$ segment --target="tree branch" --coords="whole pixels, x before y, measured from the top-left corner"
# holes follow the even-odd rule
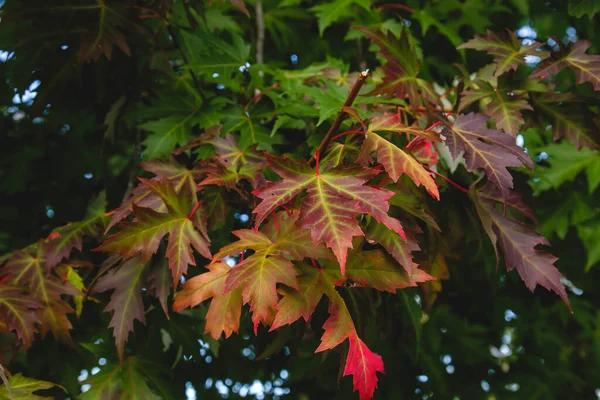
[[[351,90],[342,108],[338,113],[335,120],[326,134],[318,148],[315,154],[324,154],[337,130],[338,130],[346,115],[346,112],[342,109],[345,107],[350,107],[360,91],[370,73],[368,69],[362,72],[361,72],[357,80]],[[315,156],[312,156],[309,161],[309,165],[315,160]]]

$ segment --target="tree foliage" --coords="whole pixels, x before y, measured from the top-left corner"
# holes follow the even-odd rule
[[[206,398],[226,396],[345,398],[403,398],[408,396],[478,398],[486,391],[503,398],[591,398],[600,379],[599,302],[595,283],[599,269],[600,109],[600,37],[594,27],[600,18],[594,1],[412,1],[396,4],[348,0],[160,1],[26,2],[7,0],[0,5],[1,68],[4,73],[0,173],[0,318],[1,362],[7,370],[0,398],[42,398],[38,390],[58,398],[181,399],[187,390],[205,390]]]

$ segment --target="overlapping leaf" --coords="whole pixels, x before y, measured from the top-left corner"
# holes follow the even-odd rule
[[[241,310],[242,308],[242,290],[241,288],[225,293],[225,283],[231,268],[224,262],[217,262],[208,265],[209,272],[193,277],[185,282],[181,291],[176,295],[173,306],[173,311],[180,311],[186,308],[195,306],[208,299],[212,299],[206,318],[205,333],[210,333],[212,337],[216,340],[224,333],[226,338],[239,330]]]
[[[352,319],[343,299],[335,289],[336,280],[343,281],[336,270],[316,270],[304,264],[301,268],[302,272],[300,279],[300,291],[291,290],[287,291],[280,303],[272,329],[291,323],[302,317],[307,321],[323,294],[329,298],[329,312],[330,316],[323,326],[324,331],[320,345],[315,352],[319,352],[334,348],[349,338],[350,344],[350,351],[345,363],[344,376],[353,374],[354,389],[359,391],[361,399],[370,399],[377,385],[377,379],[376,372],[383,372],[383,362],[381,357],[371,352],[359,338]]]
[[[520,41],[512,31],[508,31],[504,34],[500,33],[496,33],[488,30],[487,36],[478,35],[473,39],[459,46],[458,49],[472,49],[485,51],[489,54],[494,56],[494,62],[496,65],[494,77],[501,75],[506,72],[512,70],[516,70],[519,65],[526,63],[525,56],[532,55],[542,58],[548,57],[548,52],[536,51],[543,43],[536,42],[529,44],[521,45]]]
[[[137,356],[132,356],[123,360],[122,365],[115,363],[104,366],[99,373],[90,376],[84,383],[90,385],[90,389],[79,396],[83,400],[108,399],[123,400],[129,399],[134,400],[146,400],[173,399],[167,392],[157,390],[164,384],[154,371],[157,366]],[[151,389],[150,384],[154,387]]]
[[[36,312],[42,305],[37,299],[24,293],[22,289],[1,283],[0,286],[0,331],[7,332],[15,332],[16,336],[23,344],[26,349],[32,344],[34,335],[37,330],[35,325],[41,322]]]
[[[309,10],[314,12],[318,22],[319,32],[322,37],[326,28],[334,23],[347,18],[353,16],[355,12],[353,9],[355,5],[360,7],[367,11],[370,10],[371,2],[367,0],[336,0],[314,6]]]
[[[600,126],[597,120],[594,120],[595,114],[587,109],[587,105],[582,104],[577,102],[575,98],[570,94],[565,94],[559,95],[554,94],[541,97],[536,99],[535,104],[536,109],[542,112],[548,118],[551,125],[554,141],[566,136],[569,140],[577,149],[588,148],[600,150]]]
[[[502,130],[515,138],[519,132],[519,128],[524,122],[521,110],[533,110],[532,108],[524,97],[512,91],[494,88],[489,82],[483,81],[477,81],[478,88],[470,89],[462,93],[462,99],[459,111],[473,103],[485,99],[491,100],[485,107],[484,113],[493,118],[498,129]]]
[[[592,42],[588,40],[578,40],[569,44],[569,46],[556,56],[548,58],[541,63],[531,75],[531,77],[535,77],[544,78],[550,75],[555,75],[565,68],[569,67],[575,72],[577,79],[577,83],[590,82],[595,91],[600,91],[600,55],[590,55],[586,54],[587,49],[592,46]]]
[[[551,245],[545,238],[526,225],[509,218],[496,209],[497,202],[490,199],[500,197],[493,194],[493,190],[488,186],[481,190],[473,189],[471,191],[480,218],[488,235],[494,246],[498,243],[503,252],[508,272],[516,268],[528,288],[533,292],[536,286],[540,285],[556,293],[571,307],[564,285],[561,281],[562,275],[554,265],[557,258],[544,250],[536,249],[538,245]],[[515,209],[524,209],[517,201],[515,197]]]
[[[163,237],[168,234],[169,238],[166,253],[172,274],[175,287],[183,274],[187,271],[188,265],[196,265],[193,252],[192,246],[207,259],[211,257],[208,247],[209,243],[204,223],[198,213],[192,213],[193,208],[197,205],[197,199],[184,184],[178,194],[169,179],[165,178],[160,180],[141,180],[144,184],[162,200],[167,209],[167,213],[159,213],[150,208],[144,208],[133,204],[133,209],[136,219],[131,222],[121,222],[120,231],[110,237],[95,250],[117,254],[126,259],[141,253],[143,263],[147,262],[158,249]]]
[[[403,27],[398,40],[391,31],[386,34],[363,27],[356,27],[380,47],[379,53],[388,63],[381,67],[385,74],[383,80],[369,95],[385,94],[389,97],[395,97],[401,99],[408,98],[413,112],[422,104],[439,104],[439,98],[430,83],[418,77],[421,62],[414,47],[409,41],[409,31]]]
[[[182,187],[186,186],[188,191],[194,193],[196,185],[195,181],[199,179],[205,174],[205,170],[203,166],[199,164],[190,170],[176,161],[172,159],[168,162],[157,160],[146,162],[142,162],[141,165],[145,170],[156,175],[155,179],[162,179],[167,178],[172,184],[177,192],[181,191]],[[167,208],[160,196],[148,186],[143,183],[141,183],[132,190],[130,198],[124,202],[116,209],[108,226],[107,231],[132,213],[134,203],[139,207],[150,208],[158,212],[165,212]]]
[[[55,267],[63,259],[68,257],[73,249],[82,250],[83,240],[83,236],[98,236],[102,231],[107,218],[105,214],[106,200],[105,192],[92,201],[88,207],[86,215],[82,221],[72,223],[54,230],[44,242],[43,245],[46,267],[51,268]]]
[[[262,170],[267,164],[267,162],[263,155],[256,150],[255,146],[248,147],[244,150],[240,148],[231,134],[227,134],[225,138],[216,137],[210,138],[209,143],[213,145],[217,153],[216,159],[219,165],[207,167],[207,178],[198,184],[201,186],[213,184],[219,186],[223,186],[229,189],[234,188],[239,181],[243,179],[248,180],[255,188],[264,183],[264,178]]]
[[[69,331],[72,327],[66,314],[75,312],[72,308],[61,296],[69,295],[76,296],[81,294],[73,285],[60,279],[47,269],[44,257],[43,246],[41,242],[31,250],[20,250],[15,252],[2,268],[1,272],[7,276],[10,283],[16,286],[27,287],[28,292],[43,306],[37,312],[40,323],[40,333],[44,336],[48,331],[52,331],[55,337],[67,343],[71,342]]]
[[[299,290],[296,277],[297,273],[291,260],[301,260],[307,257],[319,258],[329,256],[323,246],[314,247],[308,231],[301,231],[296,224],[298,217],[298,213],[290,215],[280,213],[265,228],[264,233],[252,230],[241,230],[232,232],[241,239],[224,247],[214,256],[215,260],[251,249],[254,253],[237,264],[231,271],[225,283],[225,294],[241,286],[244,303],[249,303],[252,313],[255,330],[260,322],[271,322],[270,316],[277,307],[278,299],[276,284],[282,284]]]
[[[0,399],[13,400],[41,400],[48,399],[48,397],[36,394],[37,391],[50,389],[56,387],[63,389],[63,387],[54,383],[23,376],[20,372],[8,378],[8,385],[0,385]]]
[[[361,169],[347,169],[338,167],[324,172],[312,170],[305,161],[298,163],[286,158],[267,156],[271,168],[284,179],[275,183],[270,183],[254,192],[255,195],[263,200],[253,211],[256,215],[256,223],[258,227],[267,216],[305,190],[309,193],[303,198],[300,216],[298,223],[301,228],[310,229],[314,245],[324,242],[332,249],[339,262],[343,274],[345,270],[347,250],[352,247],[352,237],[364,235],[356,220],[356,216],[366,213],[370,215],[404,237],[404,233],[399,221],[387,214],[389,207],[387,200],[394,195],[392,191],[366,186],[366,182],[376,175],[376,171]]]
[[[109,327],[113,328],[113,334],[120,359],[123,360],[125,343],[129,335],[133,330],[133,326],[136,319],[145,325],[145,312],[141,294],[145,264],[138,255],[126,261],[119,267],[111,269],[108,273],[99,279],[94,288],[94,292],[103,292],[109,290],[114,290],[110,300],[105,309],[106,312],[111,312],[112,316]]]
[[[533,169],[533,162],[525,152],[515,143],[515,139],[510,135],[500,131],[484,128],[489,118],[482,114],[471,113],[459,115],[452,127],[446,125],[443,132],[452,157],[456,160],[463,152],[468,172],[480,168],[484,169],[489,180],[499,188],[504,196],[509,196],[509,189],[513,187],[512,177],[506,167],[519,167],[526,165]]]
[[[367,239],[372,240],[382,245],[389,254],[393,256],[396,261],[405,269],[408,274],[412,274],[412,269],[417,267],[417,265],[413,260],[412,252],[420,251],[420,248],[417,242],[411,233],[407,232],[405,241],[395,232],[387,228],[385,225],[372,221],[368,226],[366,233]]]
[[[382,164],[387,172],[394,182],[397,182],[399,178],[402,174],[407,174],[414,182],[418,186],[423,185],[434,198],[439,199],[439,192],[436,184],[428,171],[411,155],[406,152],[391,141],[384,138],[380,133],[387,131],[402,133],[412,134],[435,141],[441,140],[435,134],[426,131],[415,126],[408,126],[402,123],[398,114],[392,113],[387,113],[382,115],[373,117],[365,134],[365,138],[357,161],[364,165],[372,163],[371,153],[377,151],[378,162]]]

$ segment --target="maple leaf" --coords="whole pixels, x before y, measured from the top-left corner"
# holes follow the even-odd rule
[[[19,250],[14,252],[12,257],[8,259],[0,272],[8,276],[8,281],[14,285],[27,286],[29,292],[43,305],[37,311],[41,324],[40,332],[43,338],[50,329],[56,338],[60,339],[66,343],[71,344],[71,339],[68,332],[72,327],[66,314],[75,311],[60,297],[64,295],[76,296],[82,293],[68,282],[63,281],[47,270],[44,263],[44,254],[41,240],[34,249],[28,250]]]
[[[512,91],[494,88],[489,82],[483,81],[477,81],[477,88],[462,92],[462,100],[459,108],[459,112],[471,104],[477,101],[488,98],[492,100],[486,105],[484,113],[493,118],[498,129],[500,129],[514,137],[519,133],[519,128],[524,122],[521,110],[533,110],[526,99]]]
[[[385,114],[373,117],[366,133],[357,162],[366,165],[373,162],[371,155],[372,152],[377,151],[378,162],[382,164],[390,177],[395,183],[403,173],[407,174],[417,186],[423,185],[433,197],[439,200],[439,192],[434,180],[426,169],[412,156],[390,141],[387,140],[376,132],[388,131],[413,134],[436,141],[441,141],[435,134],[426,131],[414,126],[409,126],[405,125],[401,122],[399,114],[391,113],[385,113]]]
[[[277,309],[278,298],[276,285],[280,283],[299,290],[298,282],[296,278],[297,272],[291,260],[301,260],[307,257],[318,257],[324,250],[323,246],[313,247],[309,232],[301,231],[295,224],[298,218],[298,213],[291,216],[284,217],[284,213],[280,213],[273,221],[265,227],[265,233],[252,230],[240,230],[231,232],[241,239],[224,247],[214,256],[214,260],[219,260],[224,257],[252,249],[254,253],[237,264],[230,272],[225,285],[225,293],[242,286],[244,303],[250,303],[255,332],[260,321],[270,322],[271,310]]]
[[[148,208],[139,207],[134,204],[133,208],[136,219],[131,222],[120,222],[121,230],[110,237],[99,247],[94,251],[99,251],[115,253],[126,259],[141,252],[143,264],[147,262],[157,250],[164,236],[169,235],[166,253],[172,273],[174,286],[176,287],[182,275],[186,273],[188,265],[196,265],[191,245],[206,258],[212,258],[208,248],[209,240],[204,225],[195,214],[191,213],[197,202],[196,198],[186,185],[182,186],[181,191],[176,193],[172,183],[166,177],[159,180],[148,180],[140,178],[143,183],[163,201],[167,209],[167,213],[160,213]]]
[[[314,12],[318,22],[320,36],[323,36],[325,29],[334,23],[354,15],[353,5],[357,5],[365,10],[369,11],[371,7],[371,2],[367,0],[335,0],[330,2],[313,6],[310,11]]]
[[[426,106],[430,103],[440,105],[439,95],[434,90],[430,83],[422,79],[418,78],[421,62],[414,47],[409,41],[410,32],[404,27],[398,40],[390,30],[387,34],[364,27],[354,27],[362,32],[380,47],[379,54],[388,61],[381,67],[385,74],[383,82],[366,95],[376,95],[383,94],[401,99],[408,97],[412,111],[416,112],[423,99]]]
[[[588,148],[600,150],[600,124],[593,119],[595,114],[590,112],[586,104],[578,104],[576,98],[570,94],[546,94],[535,99],[535,108],[547,116],[550,121],[553,137],[555,141],[562,137],[567,137],[572,144],[579,150],[587,147]]]
[[[600,152],[583,147],[580,151],[567,142],[553,143],[538,150],[545,152],[548,156],[547,162],[550,167],[538,167],[536,170],[536,180],[530,183],[533,189],[533,195],[538,196],[547,190],[554,189],[558,190],[564,183],[573,181],[581,172],[586,171],[588,186],[588,192],[591,196],[596,190],[600,184]]]
[[[444,128],[443,133],[446,138],[446,143],[454,160],[457,159],[463,151],[467,170],[471,172],[478,168],[484,168],[489,181],[499,188],[504,196],[509,196],[509,189],[513,187],[512,177],[506,168],[511,166],[516,167],[526,165],[533,169],[533,162],[525,152],[517,145],[513,137],[501,131],[484,128],[489,117],[482,114],[470,113],[459,115],[451,128],[448,124],[443,124]]]
[[[224,333],[225,337],[229,337],[234,332],[238,332],[240,324],[240,319],[242,304],[242,288],[225,293],[225,283],[231,268],[224,262],[217,262],[208,265],[209,272],[204,273],[189,279],[183,284],[182,289],[175,297],[173,306],[173,310],[177,312],[189,307],[193,307],[208,299],[212,298],[206,319],[205,333],[210,333],[212,337],[216,340]]]
[[[320,280],[321,276],[317,269],[305,264],[298,264],[301,274],[298,278],[298,282],[299,290],[293,289],[284,290],[284,294],[277,306],[277,312],[274,320],[269,331],[275,330],[284,325],[290,324],[302,317],[306,322],[314,311],[317,305],[325,292],[324,286]]]
[[[257,151],[255,146],[250,146],[244,150],[239,147],[232,135],[228,133],[225,139],[215,136],[206,141],[213,145],[217,153],[215,158],[219,165],[207,169],[208,177],[197,185],[202,186],[212,184],[230,189],[234,188],[240,180],[244,179],[251,183],[254,188],[265,183],[264,177],[261,170],[268,164],[262,153]]]
[[[418,283],[436,279],[423,271],[418,269],[416,265],[412,267],[410,273],[403,269],[387,254],[381,250],[371,250],[353,251],[348,261],[346,276],[359,285],[393,293],[398,289],[417,286]]]
[[[119,47],[126,55],[131,56],[131,51],[123,35],[120,30],[126,25],[131,23],[124,14],[124,10],[120,7],[113,7],[103,4],[99,9],[98,23],[97,32],[84,38],[79,49],[77,59],[78,63],[85,63],[93,60],[96,61],[103,55],[110,60],[112,56],[113,45]]]
[[[11,376],[5,384],[0,386],[0,399],[15,400],[41,400],[48,399],[48,397],[35,394],[38,390],[47,390],[56,387],[62,389],[66,394],[66,390],[61,386],[51,382],[36,379],[23,376],[20,372]]]
[[[170,293],[172,285],[172,277],[166,259],[161,260],[154,266],[152,271],[148,274],[147,279],[151,289],[154,291],[154,295],[157,297],[166,316],[169,317],[167,302],[167,299]]]
[[[377,372],[384,372],[384,366],[381,356],[374,354],[356,334],[349,337],[349,350],[343,374],[344,376],[353,375],[353,380],[354,390],[360,392],[360,400],[367,400],[371,399],[377,386]]]
[[[570,67],[575,73],[579,84],[586,82],[590,82],[595,91],[600,91],[600,55],[590,55],[586,54],[586,50],[592,45],[592,41],[586,40],[578,40],[569,44],[570,45],[556,56],[548,58],[539,64],[535,71],[530,76],[533,78],[544,78],[550,75],[555,75],[567,67]]]
[[[169,394],[161,390],[159,396],[148,386],[151,382],[155,388],[160,389],[164,383],[160,381],[154,371],[158,366],[137,356],[129,356],[123,360],[121,365],[114,363],[104,366],[99,373],[90,376],[85,383],[90,385],[90,389],[83,393],[78,398],[84,400],[107,399],[155,400],[172,398]]]
[[[166,178],[170,180],[177,192],[180,192],[183,186],[187,186],[188,190],[193,193],[196,187],[196,180],[200,179],[205,173],[205,169],[202,164],[198,164],[191,169],[186,168],[185,166],[180,164],[173,158],[168,162],[157,160],[139,163],[143,169],[154,174],[156,179],[161,179]],[[132,213],[134,204],[140,207],[147,207],[159,212],[165,212],[167,208],[165,204],[158,194],[150,189],[147,185],[141,183],[131,191],[131,197],[117,208],[106,229],[106,233],[114,226]]]
[[[300,291],[287,291],[280,303],[272,328],[291,323],[302,317],[307,320],[321,298],[325,293],[329,300],[328,311],[330,315],[323,326],[324,332],[321,338],[321,343],[315,352],[320,352],[336,347],[348,338],[350,342],[350,351],[346,360],[344,376],[353,374],[354,389],[359,391],[361,399],[370,399],[377,385],[377,379],[376,372],[383,372],[383,364],[381,357],[371,352],[359,338],[349,312],[344,301],[334,288],[336,282],[340,282],[339,272],[325,269],[319,270],[301,264],[300,268],[303,273],[300,278],[301,282]]]
[[[43,243],[46,268],[54,268],[63,259],[68,257],[73,249],[82,250],[83,240],[83,236],[97,236],[102,232],[101,225],[105,224],[106,217],[105,213],[106,201],[106,196],[104,191],[89,204],[86,215],[82,221],[72,223],[54,230]]]
[[[568,11],[570,15],[580,18],[584,15],[588,14],[589,19],[592,20],[593,16],[600,11],[600,3],[594,1],[588,0],[571,0],[568,4]]]
[[[396,261],[402,265],[408,274],[411,274],[413,269],[417,267],[417,265],[413,260],[412,252],[420,251],[421,250],[417,242],[411,232],[407,232],[406,236],[406,240],[404,240],[396,233],[387,228],[385,225],[371,221],[368,226],[366,233],[367,240],[372,240],[382,245],[389,254],[393,256]]]
[[[358,336],[349,312],[343,300],[334,289],[329,289],[327,293],[329,300],[329,306],[328,311],[330,316],[322,327],[325,331],[321,339],[321,343],[316,352],[323,351],[335,347],[349,338],[350,346],[344,369],[344,376],[353,375],[354,390],[359,392],[361,400],[366,400],[371,399],[377,386],[377,380],[376,372],[384,372],[383,362],[380,356],[370,351]]]
[[[34,335],[36,331],[35,325],[41,323],[36,311],[43,306],[38,300],[24,293],[23,289],[0,283],[0,331],[7,332],[14,331],[17,337],[23,344],[26,349],[32,344]]]
[[[499,197],[492,192],[486,198],[485,193],[490,190],[489,185],[480,190],[470,189],[472,194],[479,216],[490,239],[495,249],[498,242],[503,252],[508,272],[516,268],[528,288],[533,292],[538,284],[558,294],[565,302],[571,308],[565,288],[561,281],[562,275],[554,265],[557,258],[543,250],[536,249],[536,246],[541,245],[550,246],[549,242],[542,236],[529,227],[505,216],[496,209],[496,202],[491,199]],[[512,204],[519,204],[516,200],[516,197]],[[512,207],[518,209],[523,207]]]
[[[314,245],[324,242],[332,249],[339,262],[343,274],[345,270],[347,249],[352,247],[352,237],[364,235],[354,217],[365,213],[370,215],[404,237],[404,233],[399,221],[387,214],[389,207],[387,200],[393,196],[393,192],[363,185],[375,175],[377,171],[362,169],[336,168],[323,172],[313,170],[304,160],[298,163],[287,158],[281,158],[267,155],[271,168],[284,179],[278,182],[269,184],[252,192],[263,200],[253,211],[256,216],[256,226],[260,225],[267,216],[305,190],[309,193],[303,200],[298,224],[303,229],[310,229]]]
[[[483,50],[494,57],[495,68],[494,77],[497,77],[510,70],[516,70],[519,65],[525,63],[525,56],[531,55],[543,58],[547,57],[550,53],[536,50],[544,44],[537,42],[521,46],[521,42],[512,31],[508,30],[504,33],[497,33],[487,30],[487,36],[477,35],[472,39],[458,47],[458,49],[468,49]]]
[[[112,269],[99,279],[93,289],[94,292],[103,292],[109,290],[114,290],[110,301],[105,308],[105,312],[112,312],[112,317],[109,327],[113,328],[113,334],[120,360],[122,361],[124,357],[124,347],[130,332],[133,332],[133,324],[136,319],[145,325],[145,313],[141,293],[145,263],[137,256],[125,261],[121,266]]]
[[[391,205],[398,207],[409,214],[422,220],[430,227],[439,232],[441,231],[433,215],[427,206],[425,194],[415,189],[417,188],[411,183],[410,184],[408,177],[405,179],[399,179],[394,188],[395,194],[389,201]]]

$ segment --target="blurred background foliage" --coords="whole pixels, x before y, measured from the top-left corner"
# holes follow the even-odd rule
[[[44,0],[0,1],[0,177],[0,255],[31,244],[61,225],[82,219],[91,200],[105,192],[109,210],[118,206],[140,170],[139,161],[167,157],[175,145],[182,145],[216,123],[224,124],[223,131],[257,134],[262,148],[302,156],[319,144],[309,133],[325,131],[318,125],[329,107],[340,107],[334,93],[304,93],[318,98],[319,110],[293,101],[307,89],[293,75],[306,77],[322,70],[313,64],[337,68],[342,84],[350,72],[378,66],[375,49],[355,26],[365,26],[398,33],[406,25],[423,60],[420,77],[433,83],[441,93],[492,61],[486,53],[455,48],[480,33],[510,29],[521,39],[568,43],[582,39],[592,40],[591,54],[600,54],[600,7],[597,1],[525,0],[412,0],[390,3],[361,0],[313,1],[309,0],[219,1],[172,0],[48,2]],[[551,125],[544,131],[529,123],[540,116],[525,112],[526,123],[517,139],[537,162],[535,172],[517,171],[514,185],[539,218],[539,230],[550,239],[559,270],[566,276],[573,313],[554,295],[540,288],[532,295],[516,275],[497,268],[493,249],[483,234],[469,200],[460,191],[445,191],[442,202],[426,201],[446,239],[424,247],[423,258],[443,247],[445,256],[432,261],[441,279],[438,284],[386,295],[364,289],[351,299],[362,338],[386,361],[386,375],[382,377],[374,398],[509,399],[600,399],[600,210],[600,154],[584,147],[580,152],[566,140],[553,143]],[[295,399],[350,398],[352,389],[349,379],[339,380],[340,353],[313,354],[320,338],[300,322],[272,334],[261,328],[255,337],[248,314],[243,316],[240,334],[218,342],[203,334],[205,305],[165,318],[156,299],[146,298],[147,326],[138,325],[128,343],[126,368],[120,369],[104,308],[105,297],[87,302],[80,319],[71,315],[73,347],[63,345],[50,336],[37,340],[27,353],[5,354],[3,363],[13,372],[61,384],[67,392],[50,392],[56,398],[94,398],[95,387],[133,378],[162,398],[291,398]],[[575,93],[575,105],[597,120],[600,97],[587,85],[577,85],[569,70],[556,76],[555,90]],[[267,90],[267,76],[283,74],[284,93],[254,105],[254,89]],[[260,7],[265,28],[264,49],[257,60],[257,11]],[[244,208],[228,214],[225,225],[232,229],[245,226]],[[327,316],[323,303],[310,324],[317,332]],[[456,182],[469,182],[461,165],[452,174]],[[103,257],[92,252],[81,256],[99,265]],[[213,240],[216,249],[229,238]]]

